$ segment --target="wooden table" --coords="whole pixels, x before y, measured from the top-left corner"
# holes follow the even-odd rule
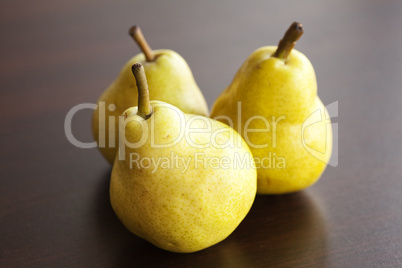
[[[261,1],[234,2],[230,1],[157,1],[38,1],[1,1],[0,6],[0,88],[1,92],[0,135],[0,267],[148,267],[153,266],[170,267],[402,267],[402,59],[402,1],[381,1]],[[109,203],[108,186],[111,168],[96,149],[78,149],[68,142],[64,132],[64,119],[69,109],[80,103],[94,103],[100,94],[116,77],[124,63],[140,51],[126,33],[132,24],[139,24],[152,47],[175,49],[187,60],[210,106],[218,95],[230,82],[235,72],[250,53],[260,46],[277,44],[283,33],[294,19],[303,22],[305,33],[296,48],[306,54],[316,69],[319,95],[326,105],[338,100],[339,116],[332,121],[339,123],[339,166],[327,168],[320,181],[312,187],[299,193],[279,196],[258,196],[248,216],[228,239],[208,249],[192,254],[174,254],[159,249],[129,233],[117,219]],[[73,118],[73,133],[77,139],[88,142],[92,140],[90,127],[91,109],[79,111]]]

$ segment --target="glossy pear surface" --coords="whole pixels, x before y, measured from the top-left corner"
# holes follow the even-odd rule
[[[137,107],[131,108],[123,113],[129,122],[122,129],[128,142],[135,143],[142,141],[139,147],[124,146],[124,152],[120,150],[113,167],[110,186],[110,198],[113,209],[120,220],[132,233],[163,249],[175,252],[191,252],[198,251],[218,243],[230,235],[244,218],[250,209],[255,198],[257,183],[257,173],[252,161],[252,155],[244,141],[233,129],[224,124],[203,116],[185,114],[175,107],[164,102],[150,101],[154,111],[150,118],[145,119],[137,115]],[[187,167],[180,160],[190,161]],[[149,139],[143,140],[144,134]],[[120,160],[121,155],[126,159]],[[157,166],[159,160],[161,165]]]
[[[208,116],[208,108],[205,100],[195,81],[192,73],[186,61],[177,53],[171,50],[154,50],[155,61],[147,62],[143,53],[141,53],[129,60],[122,69],[116,81],[112,83],[100,97],[98,101],[98,106],[93,115],[92,125],[93,135],[98,144],[100,138],[99,133],[104,133],[105,146],[99,146],[100,151],[109,162],[113,163],[118,148],[114,146],[109,146],[109,139],[113,140],[117,145],[118,133],[118,117],[127,109],[137,104],[138,99],[136,82],[131,72],[131,66],[138,62],[143,64],[150,89],[150,99],[167,102],[179,108],[184,112],[194,114]],[[99,103],[104,103],[105,111],[99,111]],[[114,104],[116,108],[112,112],[109,108],[109,104]],[[109,121],[110,117],[114,117],[114,121],[110,127]],[[100,124],[99,121],[106,122]]]
[[[256,160],[258,175],[258,187],[257,192],[263,194],[277,194],[293,192],[303,189],[315,183],[321,176],[330,158],[332,149],[332,130],[329,117],[326,109],[317,95],[317,87],[315,73],[310,61],[301,53],[293,49],[286,61],[271,56],[276,50],[277,46],[269,46],[258,49],[252,53],[237,72],[231,84],[217,99],[212,108],[211,117],[233,126],[245,139]]]

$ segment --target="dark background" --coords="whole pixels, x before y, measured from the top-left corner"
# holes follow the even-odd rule
[[[315,1],[94,1],[20,1],[2,0],[0,4],[0,151],[0,267],[89,267],[149,266],[228,267],[296,267],[397,267],[402,265],[402,153],[402,52],[402,1],[347,0]],[[139,24],[152,48],[171,48],[180,53],[188,62],[210,106],[218,95],[230,82],[237,69],[252,51],[264,45],[276,45],[289,25],[296,20],[303,23],[306,32],[296,45],[312,62],[317,74],[319,96],[326,105],[338,100],[340,115],[332,120],[339,123],[339,166],[327,168],[320,181],[312,187],[299,193],[279,196],[258,196],[248,216],[228,239],[208,249],[192,254],[176,254],[163,251],[132,235],[120,223],[109,205],[108,184],[111,168],[96,149],[79,149],[68,143],[64,133],[64,117],[73,106],[86,102],[94,103],[103,90],[116,78],[123,64],[140,51],[126,33],[132,24]],[[91,109],[77,112],[73,120],[73,132],[78,140],[92,141],[90,126]]]

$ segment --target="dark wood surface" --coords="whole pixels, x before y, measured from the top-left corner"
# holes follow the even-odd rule
[[[0,97],[0,267],[120,267],[125,266],[246,267],[402,267],[402,51],[402,1],[246,1],[197,1],[77,1],[0,1]],[[338,100],[340,116],[333,121],[339,123],[339,166],[328,168],[316,185],[300,193],[278,196],[258,196],[248,216],[228,239],[208,249],[192,254],[175,254],[158,249],[128,232],[114,215],[108,200],[108,184],[111,168],[96,149],[79,149],[70,144],[64,134],[64,119],[69,109],[80,103],[94,103],[102,91],[114,80],[124,63],[140,51],[126,33],[131,24],[139,24],[152,48],[173,48],[187,60],[210,106],[218,95],[230,82],[236,70],[252,51],[263,45],[276,45],[285,30],[294,19],[302,22],[306,32],[296,46],[312,61],[317,74],[319,95],[326,105]],[[76,114],[73,120],[73,133],[81,141],[91,141],[90,120],[92,111],[85,110]]]

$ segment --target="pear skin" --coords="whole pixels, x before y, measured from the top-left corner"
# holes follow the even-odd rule
[[[248,213],[255,198],[257,186],[257,173],[249,147],[235,130],[222,123],[203,116],[186,114],[179,109],[167,103],[158,101],[149,101],[150,109],[130,108],[124,112],[125,123],[120,125],[120,137],[124,141],[115,160],[111,176],[110,189],[110,198],[113,209],[120,220],[132,233],[163,249],[174,252],[187,253],[201,250],[220,242],[232,233]],[[145,100],[139,105],[147,105]]]
[[[136,82],[131,71],[131,66],[136,62],[142,63],[145,69],[148,82],[151,89],[149,94],[151,100],[160,100],[171,104],[179,108],[186,113],[208,116],[209,113],[207,104],[200,90],[186,61],[177,53],[171,50],[152,50],[148,47],[143,49],[144,53],[140,53],[129,60],[122,69],[118,77],[103,93],[98,100],[97,107],[94,112],[92,120],[92,128],[94,139],[98,142],[98,146],[103,156],[111,163],[113,163],[117,150],[118,134],[118,118],[127,108],[137,105],[137,93]],[[146,58],[147,52],[153,54],[152,61]],[[141,33],[139,27],[135,27],[135,31]],[[141,42],[146,42],[142,37]]]
[[[211,111],[211,117],[231,126],[241,134],[250,148],[255,159],[258,173],[258,185],[257,192],[261,194],[278,194],[294,192],[309,187],[317,181],[325,169],[332,153],[332,132],[331,123],[326,109],[317,95],[317,86],[315,73],[313,67],[307,57],[293,48],[295,39],[285,49],[289,50],[285,56],[277,57],[278,47],[270,46],[259,48],[250,55],[237,72],[232,82],[216,100]],[[302,25],[293,23],[289,31]]]

